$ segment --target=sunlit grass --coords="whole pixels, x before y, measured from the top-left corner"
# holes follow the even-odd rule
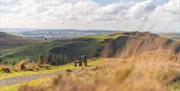
[[[167,58],[167,55],[163,53],[161,56],[156,56],[155,52],[150,58],[149,55],[137,56],[135,58],[119,59],[114,59],[114,61],[107,61],[95,67],[88,68],[86,69],[82,69],[77,72],[72,73],[70,74],[66,74],[55,77],[51,79],[48,86],[43,84],[36,86],[27,86],[27,85],[20,87],[20,91],[27,91],[25,90],[32,91],[61,91],[63,88],[63,91],[74,91],[74,89],[78,91],[179,91],[180,83],[179,85],[178,79],[180,78],[177,78],[180,72],[180,66],[178,62],[174,61],[171,59]],[[175,79],[176,83],[172,82],[175,81],[172,79]],[[157,53],[157,55],[160,55],[160,53]],[[172,83],[170,86],[168,84]]]
[[[0,77],[1,77],[0,79],[3,79],[11,77],[20,76],[28,75],[37,74],[52,72],[63,70],[70,69],[78,69],[82,67],[74,67],[74,65],[72,64],[66,64],[68,65],[60,66],[52,67],[51,70],[44,70],[46,69],[36,72],[29,71],[21,72],[15,72],[7,73],[1,72]],[[0,91],[17,91],[19,87],[26,84],[26,85],[31,86],[37,85],[43,81],[44,83],[44,79],[46,79],[49,77],[44,77],[46,78],[43,78],[31,81],[27,83],[23,83],[14,85],[6,86],[1,86]],[[94,66],[102,62],[103,62],[103,58],[99,58],[97,59],[89,60],[89,61],[88,65],[90,66]]]
[[[172,91],[180,91],[180,81],[176,81],[178,82],[174,82],[169,85],[169,90]]]
[[[2,71],[0,71],[0,80],[7,78],[18,76],[30,75],[35,74],[47,73],[52,72],[64,70],[69,69],[77,69],[81,67],[74,67],[74,64],[72,63],[70,64],[69,64],[61,66],[55,66],[51,67],[51,69],[50,70],[44,69],[40,69],[40,71],[21,71],[19,72],[13,71],[10,73],[6,73]],[[89,64],[91,66],[97,65],[97,64],[101,62],[101,58],[97,58],[99,59],[95,59],[94,61],[89,61],[88,65]]]
[[[102,41],[106,39],[116,39],[118,37],[122,36],[124,34],[122,32],[119,32],[109,35],[106,34],[96,35],[91,36],[93,35],[82,37],[83,38],[90,38],[95,39],[99,41]]]
[[[17,91],[19,87],[25,85],[25,84],[30,86],[34,86],[39,84],[45,80],[43,79],[47,79],[50,77],[43,77],[45,78],[36,79],[38,80],[33,80],[27,83],[23,83],[14,85],[6,86],[2,86],[0,87],[0,91]]]

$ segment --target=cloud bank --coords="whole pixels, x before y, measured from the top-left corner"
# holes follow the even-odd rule
[[[120,0],[119,2],[109,3],[105,5],[101,3],[96,2],[96,0],[0,0],[0,22],[1,27],[12,27],[35,28],[63,28],[86,29],[111,29],[129,31],[140,31],[163,32],[180,32],[180,0],[168,0],[164,3],[158,3],[162,0]]]

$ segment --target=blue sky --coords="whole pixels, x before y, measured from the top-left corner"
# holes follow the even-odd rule
[[[162,4],[166,3],[170,0],[153,0],[155,1]]]
[[[68,29],[66,28],[75,29],[109,29],[116,30],[133,31],[168,32],[180,32],[180,0],[0,0],[0,27],[7,28],[37,28],[60,29]]]

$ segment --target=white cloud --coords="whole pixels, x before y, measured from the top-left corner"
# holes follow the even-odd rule
[[[155,2],[155,0],[135,0],[133,1],[121,0],[121,2],[113,3],[105,5],[98,3],[93,0],[0,0],[1,19],[1,27],[20,27],[43,28],[82,28],[87,29],[85,28],[102,29],[118,29],[122,30],[149,31],[157,32],[162,31],[166,32],[173,31],[179,32],[180,28],[179,24],[180,22],[179,18],[180,12],[180,0],[170,0],[166,3],[162,5]]]
[[[115,4],[111,4],[100,8],[99,11],[101,14],[107,14],[114,15],[122,12],[122,11],[125,7],[122,5],[118,3],[113,3]]]
[[[175,32],[180,32],[180,0],[169,0],[169,2],[164,4],[165,5],[158,6],[154,11],[152,15],[149,20],[151,21],[149,21],[152,25],[154,22],[155,30],[153,31],[159,31],[170,32],[177,31]]]
[[[154,12],[154,14],[159,20],[170,21],[168,22],[173,21],[180,21],[179,19],[180,17],[180,1],[178,0],[170,0],[170,1],[162,6],[159,6]]]
[[[137,18],[138,19],[147,17],[147,15],[148,15],[152,12],[153,12],[156,7],[155,1],[154,3],[152,0],[146,0],[148,1],[141,2],[136,4],[129,9],[129,11],[128,15],[131,17]]]

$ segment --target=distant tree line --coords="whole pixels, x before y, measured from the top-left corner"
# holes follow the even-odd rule
[[[54,53],[49,53],[47,54],[43,54],[35,58],[33,58],[33,62],[35,63],[44,64],[59,65],[61,65],[66,64],[70,62],[71,58],[69,58],[67,54],[61,53],[56,54]]]

